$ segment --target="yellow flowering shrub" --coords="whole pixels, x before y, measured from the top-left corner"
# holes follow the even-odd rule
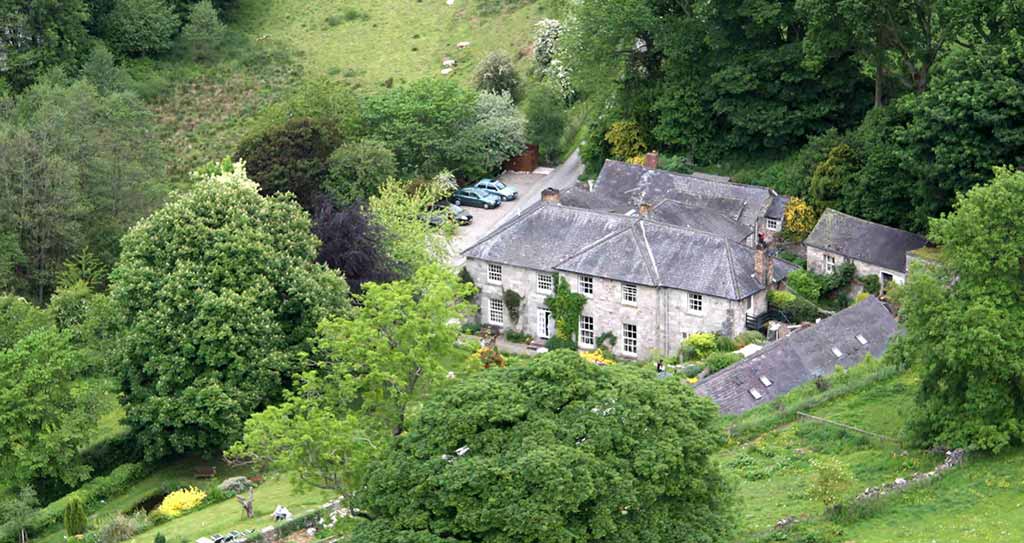
[[[183,513],[199,505],[207,496],[205,492],[195,487],[188,487],[173,492],[167,495],[161,503],[157,510],[159,514],[172,518],[179,516]]]
[[[601,349],[597,349],[593,351],[586,351],[580,352],[580,356],[585,360],[600,366],[614,365],[615,361],[605,355],[604,351]]]

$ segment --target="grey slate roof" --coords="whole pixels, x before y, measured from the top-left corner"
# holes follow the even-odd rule
[[[703,174],[686,175],[662,170],[652,170],[636,165],[630,165],[622,162],[606,160],[592,191],[579,187],[565,191],[561,196],[563,205],[621,213],[637,209],[642,202],[656,205],[665,200],[673,200],[682,204],[714,211],[731,218],[752,229],[755,225],[757,218],[780,204],[774,202],[782,197],[765,187],[733,183],[722,177]]]
[[[828,208],[822,215],[814,228],[804,242],[807,246],[837,253],[846,257],[902,272],[906,272],[906,252],[926,246],[927,240],[923,236],[851,216]]]
[[[539,202],[462,253],[468,258],[544,271],[563,271],[583,274],[647,286],[673,288],[734,300],[741,300],[765,288],[753,273],[754,249],[720,237],[635,216],[627,216]]]
[[[774,198],[765,213],[766,217],[780,220],[784,219],[785,208],[791,197],[779,195]]]
[[[734,217],[730,217],[716,211],[707,206],[697,206],[672,200],[663,200],[651,209],[648,216],[657,221],[690,229],[714,234],[736,242],[742,242],[753,234],[753,229],[736,221]]]
[[[696,392],[715,401],[723,413],[730,414],[740,413],[765,403],[814,378],[832,373],[838,364],[848,368],[861,362],[867,354],[879,356],[884,352],[890,339],[897,332],[897,322],[884,305],[874,296],[863,301],[807,328],[793,332],[756,353],[714,374],[695,386]],[[757,400],[749,393],[753,388],[762,396]],[[764,385],[761,380],[762,375],[770,380],[771,386]],[[838,357],[832,352],[835,347],[843,354]],[[868,341],[861,345],[858,334]]]

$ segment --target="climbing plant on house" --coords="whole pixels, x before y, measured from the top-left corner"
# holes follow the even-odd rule
[[[545,303],[555,320],[556,336],[562,339],[574,342],[576,333],[578,329],[580,316],[587,299],[581,294],[572,292],[568,283],[564,277],[556,274],[554,293],[546,299]]]
[[[505,289],[503,292],[503,299],[505,307],[508,311],[512,326],[514,326],[518,324],[521,315],[520,311],[522,304],[522,296],[516,291],[509,289]]]

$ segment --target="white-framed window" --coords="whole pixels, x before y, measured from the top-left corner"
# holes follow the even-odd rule
[[[638,298],[638,290],[637,286],[633,284],[623,283],[622,286],[622,299],[623,303],[633,305],[637,304]]]
[[[488,320],[489,324],[501,326],[504,325],[504,317],[505,309],[503,300],[497,299],[489,299],[488,310]]]
[[[703,299],[703,295],[699,294],[692,293],[688,293],[687,298],[687,308],[688,312],[697,314],[701,314],[704,312]]]
[[[489,283],[498,284],[502,284],[502,266],[497,264],[488,264],[488,269],[487,278]]]
[[[825,272],[829,274],[834,273],[836,266],[835,255],[825,254],[823,258],[825,266]]]
[[[542,273],[538,273],[537,278],[537,287],[538,291],[543,292],[549,293],[553,292],[554,288],[554,279],[552,274]]]
[[[579,292],[585,296],[589,296],[593,295],[594,289],[594,278],[591,276],[584,276],[579,277]]]
[[[629,355],[636,355],[638,351],[638,330],[635,324],[624,323],[622,331],[623,343],[623,352]]]
[[[586,347],[595,347],[595,333],[594,320],[592,316],[581,315],[579,321],[579,345]]]
[[[767,230],[772,231],[779,231],[781,228],[780,220],[771,218],[766,218],[766,226]]]

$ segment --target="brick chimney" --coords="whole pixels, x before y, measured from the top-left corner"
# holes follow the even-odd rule
[[[658,168],[659,156],[657,151],[651,151],[646,154],[644,158],[643,166],[647,169],[654,170]]]
[[[652,207],[650,203],[644,202],[639,205],[638,212],[640,217],[647,217]]]
[[[754,258],[754,271],[755,277],[763,283],[766,287],[770,287],[773,282],[774,276],[773,271],[773,258],[767,253],[767,245],[763,240],[759,240],[755,249]]]
[[[556,204],[560,204],[560,190],[550,187],[543,189],[541,194],[542,198],[542,201]]]

